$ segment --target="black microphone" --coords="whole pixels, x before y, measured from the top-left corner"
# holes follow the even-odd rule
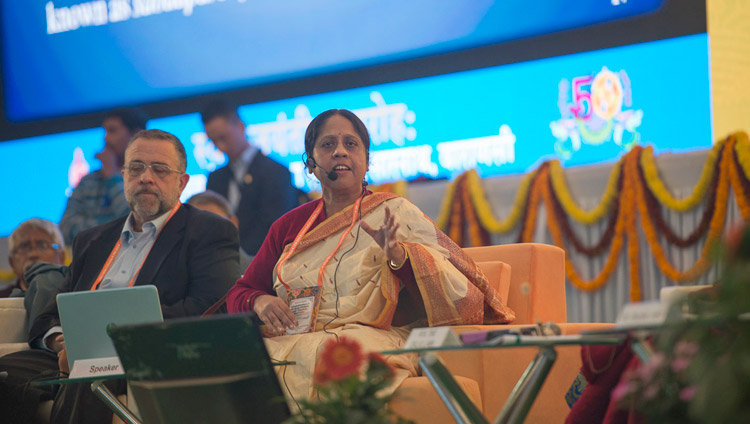
[[[325,172],[327,177],[330,181],[334,181],[338,179],[338,175],[334,170],[328,171],[327,171],[323,168],[319,166],[313,158],[308,158],[307,163],[308,161],[308,165],[312,168],[318,167]]]

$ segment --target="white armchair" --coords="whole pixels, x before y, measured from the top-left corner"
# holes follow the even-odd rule
[[[27,331],[28,327],[26,310],[24,306],[24,299],[22,298],[0,298],[0,357],[13,352],[30,349],[27,342]]]

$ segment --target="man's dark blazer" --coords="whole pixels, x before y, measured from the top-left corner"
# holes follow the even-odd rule
[[[182,205],[159,234],[138,275],[135,285],[153,284],[158,288],[164,319],[179,317],[199,315],[218,300],[230,289],[241,274],[238,261],[238,235],[235,226],[228,220],[188,205]],[[62,291],[84,291],[90,289],[120,236],[127,216],[79,233],[73,243],[73,260]],[[28,336],[31,346],[51,328],[60,324],[56,301],[52,301],[33,323]]]
[[[259,152],[254,157],[240,181],[238,181],[241,196],[237,212],[239,227],[240,246],[250,255],[255,255],[266,236],[272,223],[282,215],[300,204],[299,195],[304,194],[291,184],[291,176],[288,169]],[[235,178],[229,166],[225,166],[209,174],[206,188],[227,197],[230,183]]]

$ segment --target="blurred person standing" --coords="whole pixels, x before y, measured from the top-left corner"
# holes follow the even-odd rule
[[[132,137],[138,132],[145,129],[148,118],[144,112],[135,108],[120,108],[107,112],[101,126],[105,129],[104,148],[95,157],[101,161],[102,168],[83,177],[71,195],[60,223],[60,227],[66,243],[70,244],[79,232],[127,215],[130,211],[124,195],[121,171],[124,163],[125,150]]]
[[[232,213],[239,218],[240,247],[249,255],[254,256],[260,247],[272,223],[283,214],[299,205],[301,192],[292,185],[290,170],[266,156],[246,138],[245,125],[240,118],[235,107],[223,102],[210,103],[201,113],[206,134],[220,151],[227,155],[229,164],[209,174],[206,188],[227,198],[232,208]]]

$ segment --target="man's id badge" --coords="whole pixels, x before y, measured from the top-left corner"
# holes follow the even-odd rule
[[[315,329],[321,294],[320,293],[321,287],[316,286],[288,290],[286,296],[286,300],[290,309],[297,320],[298,324],[296,328],[286,330],[286,334],[289,335],[311,332]]]

